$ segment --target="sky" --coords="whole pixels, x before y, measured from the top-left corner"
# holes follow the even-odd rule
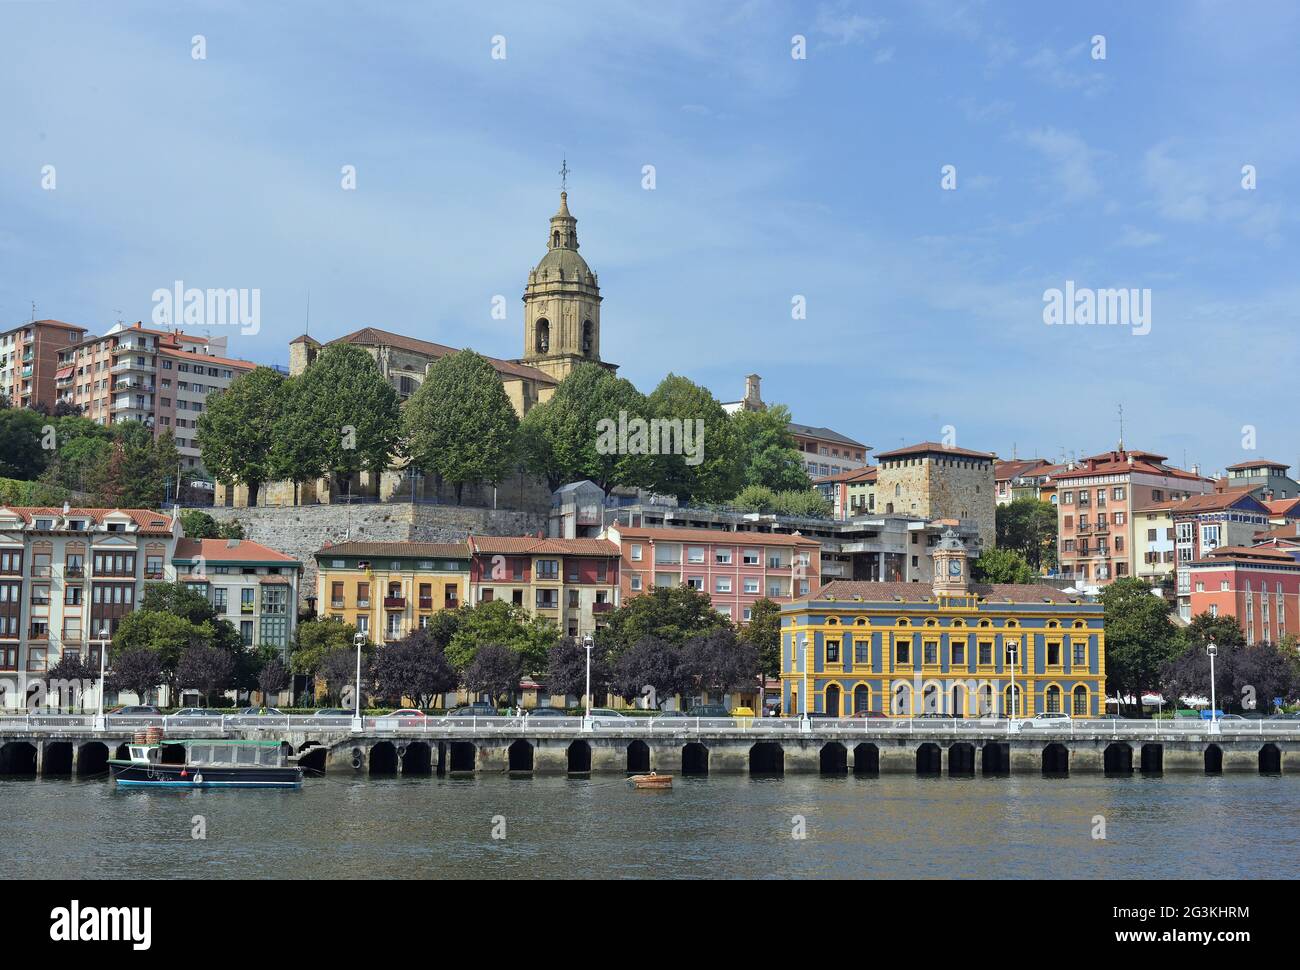
[[[106,330],[116,321],[150,320],[155,290],[174,286],[260,290],[260,331],[214,326],[234,357],[285,365],[288,341],[306,329],[323,341],[368,325],[508,359],[523,354],[523,289],[557,207],[563,158],[582,251],[602,286],[601,355],[647,393],[670,371],[707,385],[724,402],[742,397],[745,374],[760,373],[765,401],[788,404],[797,422],[830,427],[882,451],[925,439],[1022,458],[1095,454],[1124,442],[1208,472],[1251,457],[1300,462],[1297,245],[1300,144],[1300,5],[1288,2],[889,2],[589,3],[95,2],[0,0],[0,331],[37,316]],[[1146,324],[1047,325],[1045,292],[1130,290]]]

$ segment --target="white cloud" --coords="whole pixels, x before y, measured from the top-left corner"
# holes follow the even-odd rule
[[[1100,191],[1101,185],[1093,170],[1093,162],[1100,153],[1091,149],[1079,134],[1049,127],[1026,132],[1021,136],[1024,142],[1036,150],[1055,167],[1054,177],[1067,200],[1076,200],[1094,196]]]

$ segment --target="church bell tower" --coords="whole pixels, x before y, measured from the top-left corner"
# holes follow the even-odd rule
[[[600,293],[597,278],[578,251],[576,221],[567,207],[567,191],[561,191],[559,210],[551,217],[546,253],[529,275],[524,295],[524,351],[520,361],[562,380],[582,362],[593,362],[612,370],[616,365],[604,364],[600,358]]]

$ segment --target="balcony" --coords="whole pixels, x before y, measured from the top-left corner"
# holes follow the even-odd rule
[[[160,580],[164,579],[164,571],[160,569],[146,569],[144,572],[144,578],[147,580]]]
[[[559,606],[559,602],[556,600],[551,601],[540,601],[535,604],[538,610],[558,610]]]
[[[614,608],[614,604],[611,602],[594,602],[592,605],[592,614],[601,614],[611,612]]]
[[[371,605],[370,599],[367,597],[365,598],[358,598],[356,605],[356,609],[369,609]],[[344,603],[341,599],[337,604],[340,609]]]
[[[331,608],[336,609],[343,609],[345,604],[343,599],[331,599]]]
[[[444,609],[456,609],[459,605],[459,600],[454,598],[444,600]]]
[[[254,604],[250,603],[241,603],[240,608],[240,615],[252,615],[254,612]]]
[[[419,597],[418,602],[418,608],[423,611],[433,610],[432,602],[433,603],[432,597]]]
[[[84,576],[84,567],[80,566],[69,565],[65,567],[65,576],[69,577],[80,578]]]
[[[385,609],[405,609],[406,605],[406,598],[402,596],[384,596],[383,603]]]

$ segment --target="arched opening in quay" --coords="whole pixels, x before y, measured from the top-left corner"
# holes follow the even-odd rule
[[[520,739],[511,743],[507,751],[508,763],[508,772],[532,772],[534,768],[534,746],[527,740]]]
[[[1206,774],[1218,775],[1222,773],[1222,764],[1223,758],[1221,748],[1216,744],[1209,744],[1204,751],[1204,769]]]
[[[981,750],[981,773],[987,777],[1002,777],[1009,776],[1011,772],[1010,745],[1006,742],[985,742]]]
[[[583,740],[574,740],[567,748],[567,772],[572,773],[589,773],[591,769],[591,749],[589,743]]]
[[[765,741],[756,743],[751,748],[749,754],[749,770],[751,775],[784,775],[784,755],[782,746],[775,742]]]
[[[427,742],[421,741],[414,741],[405,745],[403,750],[399,750],[401,761],[401,767],[403,775],[431,775],[433,770],[431,746]]]
[[[449,767],[446,769],[453,773],[460,772],[474,772],[476,765],[476,747],[473,742],[465,741],[451,741],[449,745]]]
[[[398,769],[398,755],[395,745],[390,741],[378,741],[371,748],[369,758],[369,775],[374,776],[396,774]]]
[[[299,749],[298,764],[307,772],[313,774],[325,774],[328,750],[325,746],[313,741],[307,741]]]
[[[916,775],[923,777],[940,777],[942,773],[942,753],[940,747],[932,742],[926,742],[919,746],[916,753]]]
[[[948,749],[948,771],[949,777],[973,777],[975,773],[975,752],[973,744],[965,742],[959,742],[951,745]]]
[[[1069,771],[1069,752],[1065,745],[1058,742],[1053,742],[1044,747],[1042,753],[1042,776],[1047,777],[1068,777]]]
[[[109,753],[107,745],[98,741],[85,742],[79,747],[78,752],[76,773],[78,777],[93,777],[107,773]]]
[[[650,749],[644,741],[634,740],[628,745],[626,753],[626,770],[630,773],[642,773],[650,771]]]
[[[32,743],[17,741],[7,743],[0,747],[0,775],[11,775],[20,776],[35,775],[37,768],[37,749]]]
[[[709,775],[709,750],[704,744],[697,742],[692,742],[682,746],[682,775]]]
[[[42,774],[47,777],[71,776],[73,763],[73,747],[71,742],[50,742],[45,745],[41,766]]]
[[[819,759],[819,769],[821,775],[844,776],[848,774],[848,761],[847,750],[844,745],[838,742],[830,742],[821,747]]]
[[[1258,756],[1258,769],[1261,774],[1280,775],[1282,770],[1281,763],[1281,752],[1277,745],[1272,743],[1267,743],[1261,747]]]
[[[1133,751],[1130,745],[1120,742],[1112,742],[1105,748],[1103,756],[1103,765],[1104,775],[1108,777],[1125,777],[1132,775],[1133,763]]]
[[[1146,743],[1142,745],[1140,768],[1142,775],[1163,775],[1163,745],[1156,743]]]
[[[856,777],[878,778],[879,774],[879,748],[873,743],[860,743],[854,747],[854,768],[853,772]]]

